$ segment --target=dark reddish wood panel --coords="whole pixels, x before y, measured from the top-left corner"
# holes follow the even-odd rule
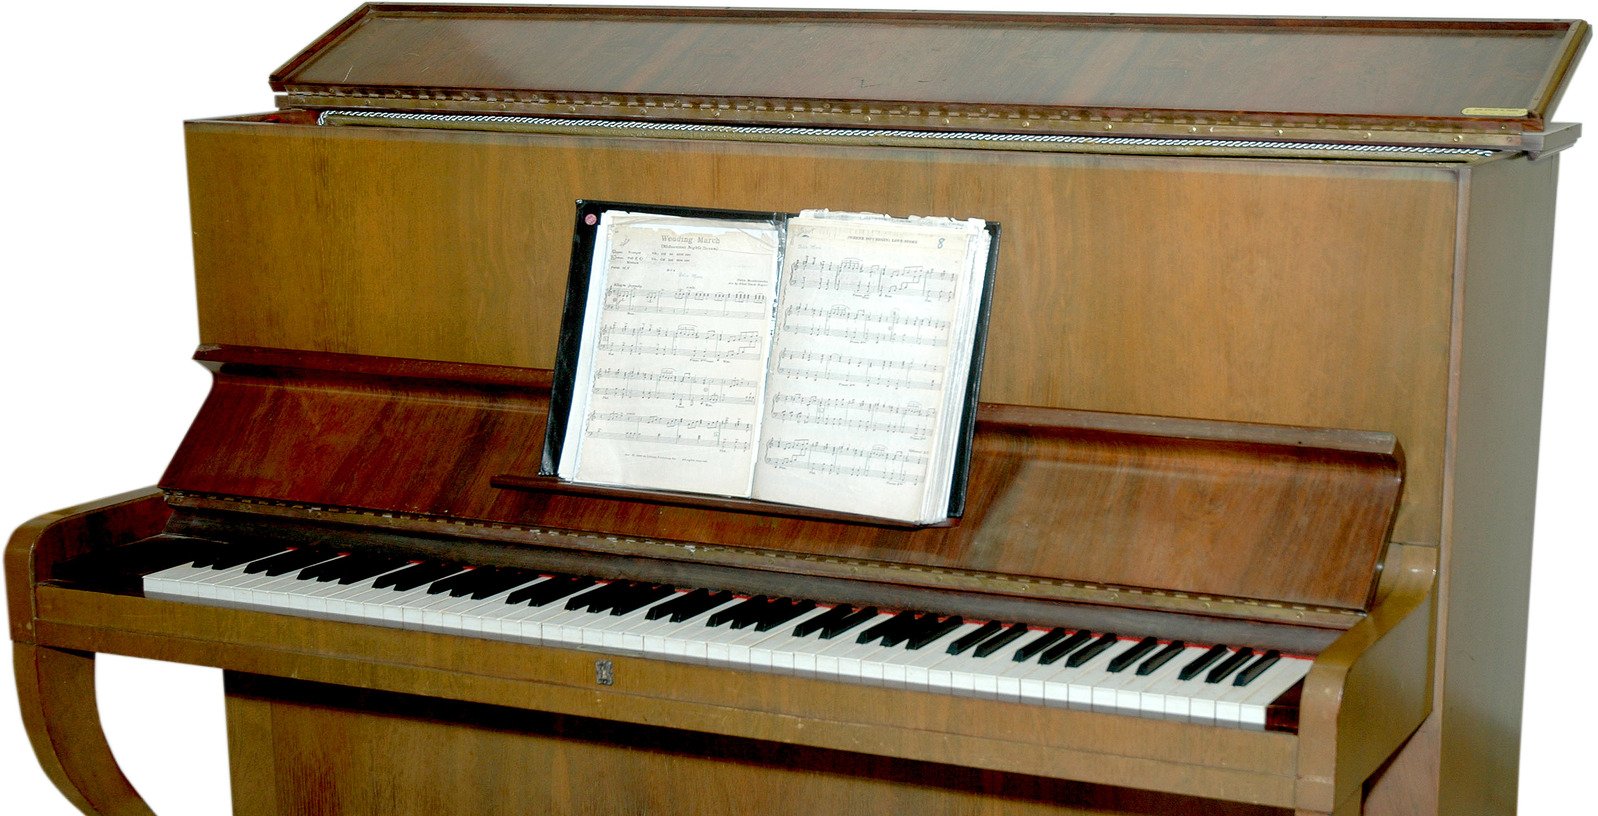
[[[495,367],[449,366],[456,379],[438,379],[439,364],[333,355],[207,349],[202,354],[214,362],[231,357],[247,362],[218,364],[215,386],[161,483],[167,489],[769,550],[888,563],[1359,609],[1367,604],[1398,500],[1403,464],[1390,435],[1124,416],[1009,406],[983,405],[974,451],[966,517],[951,526],[917,529],[694,507],[637,498],[496,487],[495,478],[536,475],[547,408],[546,373],[533,371],[519,378]]]

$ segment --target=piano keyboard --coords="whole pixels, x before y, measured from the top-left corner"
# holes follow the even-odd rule
[[[978,697],[1259,730],[1266,728],[1268,707],[1307,675],[1311,659],[1226,645],[1204,645],[1063,628],[1044,629],[1019,622],[967,621],[958,616],[771,597],[499,567],[475,567],[375,553],[342,553],[315,547],[283,549],[216,548],[144,576],[146,596],[441,632]]]

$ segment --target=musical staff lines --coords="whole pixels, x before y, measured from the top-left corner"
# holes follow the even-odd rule
[[[857,344],[878,344],[882,343],[920,345],[932,347],[947,347],[950,321],[932,317],[907,315],[896,309],[880,312],[837,305],[826,307],[803,305],[789,305],[783,309],[782,332],[840,339]]]
[[[621,399],[646,399],[675,401],[679,404],[716,405],[754,405],[760,382],[754,378],[725,376],[703,376],[668,369],[659,372],[614,368],[601,368],[596,370],[592,394]]]
[[[846,293],[863,298],[889,298],[913,295],[929,302],[949,302],[954,299],[959,276],[954,272],[915,265],[899,267],[883,264],[866,264],[858,258],[846,258],[836,261],[825,261],[810,254],[795,259],[788,272],[788,286],[793,288]]]
[[[626,411],[594,411],[589,414],[586,434],[589,438],[659,443],[676,446],[710,448],[725,450],[747,451],[751,448],[753,424],[733,418],[695,418],[640,414]]]
[[[643,354],[683,357],[703,361],[759,360],[765,341],[764,333],[756,330],[726,332],[715,329],[702,329],[693,323],[670,328],[649,323],[630,323],[617,321],[601,324],[597,346],[600,351],[632,355]]]
[[[824,397],[808,394],[776,393],[771,396],[772,409],[768,415],[812,426],[838,427],[877,433],[906,435],[916,439],[926,438],[933,432],[937,414],[937,408],[913,403],[903,405],[893,402],[837,397]]]
[[[874,479],[893,485],[913,484],[922,479],[928,458],[926,454],[915,450],[882,446],[863,447],[856,445],[801,439],[791,440],[775,438],[765,441],[763,463],[772,468],[801,470],[811,474],[835,477],[843,476]]]
[[[647,314],[712,317],[742,320],[769,320],[771,314],[769,293],[713,291],[679,288],[640,288],[632,286],[610,286],[605,290],[604,309],[634,314]]]
[[[779,353],[775,370],[779,373],[796,378],[881,387],[936,391],[941,387],[941,376],[945,368],[935,363],[790,349],[784,349]]]

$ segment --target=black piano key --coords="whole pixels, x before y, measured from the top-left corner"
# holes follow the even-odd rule
[[[938,622],[938,614],[921,612],[915,614],[902,625],[883,635],[880,643],[885,647],[896,647],[923,633],[928,627],[935,626]]]
[[[477,571],[477,567],[465,566],[458,568],[450,574],[440,577],[429,584],[426,591],[431,595],[436,595],[448,592],[452,593],[459,586],[470,581]]]
[[[1068,636],[1064,628],[1056,627],[1042,636],[1031,641],[1017,650],[1012,659],[1016,662],[1023,662],[1035,656]]]
[[[958,655],[972,648],[1000,631],[1004,625],[997,621],[988,621],[978,628],[955,640],[946,650],[949,655]]]
[[[834,622],[828,624],[821,629],[821,639],[832,639],[868,622],[876,618],[878,611],[875,607],[869,606],[858,609]]]
[[[793,619],[809,612],[815,608],[816,602],[808,600],[798,600],[783,598],[774,603],[764,616],[756,625],[756,631],[769,631]]]
[[[1084,630],[1078,630],[1069,637],[1043,650],[1039,656],[1039,664],[1044,665],[1050,665],[1069,654],[1076,649],[1089,642],[1092,638],[1091,632]]]
[[[1212,684],[1219,683],[1250,660],[1255,653],[1251,648],[1241,647],[1224,661],[1215,667],[1206,677],[1205,682]]]
[[[1084,665],[1100,654],[1109,649],[1119,641],[1118,635],[1114,633],[1103,633],[1093,643],[1070,655],[1065,664],[1066,668],[1076,668]]]
[[[429,583],[439,577],[434,571],[440,565],[422,561],[412,561],[410,565],[383,576],[372,582],[372,589],[393,589],[397,584],[410,578],[422,578],[422,583]]]
[[[730,624],[730,628],[745,628],[752,619],[751,615],[756,609],[767,602],[767,597],[762,594],[744,599],[741,603],[719,610],[708,618],[704,625],[711,627],[716,627],[726,624]]]
[[[751,597],[748,603],[741,604],[731,609],[733,616],[730,623],[732,629],[739,630],[753,626],[767,614],[773,602],[772,598],[762,595]]]
[[[285,551],[287,547],[274,543],[257,543],[253,544],[232,544],[207,548],[203,554],[190,563],[197,567],[209,567],[216,570],[225,570],[234,568],[264,557]]]
[[[536,607],[542,606],[568,598],[574,594],[591,590],[599,591],[593,588],[600,583],[598,579],[579,576],[569,576],[558,582],[546,581],[533,586],[531,595],[527,601],[527,605]]]
[[[1177,640],[1171,642],[1139,666],[1136,672],[1137,676],[1146,676],[1151,674],[1183,652],[1186,646],[1184,641]]]
[[[692,604],[701,602],[710,595],[710,590],[699,588],[680,594],[676,598],[651,608],[646,614],[646,620],[656,620],[670,615],[675,611],[686,608]]]
[[[274,577],[284,575],[292,571],[296,571],[331,557],[335,554],[320,547],[307,547],[289,551],[253,562],[245,568],[245,574],[258,574]]]
[[[1280,652],[1276,650],[1268,650],[1246,668],[1241,671],[1234,680],[1233,685],[1238,686],[1246,686],[1280,660]]]
[[[973,657],[986,658],[1023,636],[1030,630],[1030,625],[1023,623],[1015,623],[1002,632],[992,636],[978,645],[973,652]]]
[[[1158,645],[1158,640],[1153,637],[1145,637],[1132,647],[1119,655],[1108,664],[1108,672],[1117,673],[1121,672],[1154,650]]]
[[[855,612],[855,608],[847,604],[838,604],[822,614],[797,625],[792,633],[796,637],[807,637],[837,623]]]
[[[546,580],[518,589],[506,597],[505,603],[514,605],[527,603],[533,606],[539,606],[553,599],[549,594],[553,591],[552,587],[565,587],[575,580],[575,576],[554,573],[547,575]],[[542,598],[536,602],[532,602],[537,598]]]
[[[905,647],[910,650],[918,650],[947,635],[964,624],[963,617],[956,615],[952,615],[939,620],[924,628],[920,633],[909,638],[905,643]]]
[[[537,579],[538,573],[526,569],[508,568],[495,568],[479,580],[476,587],[469,593],[473,599],[486,599],[505,591]]]
[[[408,559],[398,556],[385,556],[374,554],[362,555],[358,554],[348,559],[340,559],[346,563],[341,564],[336,580],[343,586],[374,578],[406,565]]]
[[[696,589],[649,611],[646,618],[655,619],[669,616],[671,623],[681,623],[722,605],[733,599],[732,593],[724,591],[714,591],[703,589]]]
[[[569,598],[564,605],[567,610],[582,610],[590,612],[606,612],[614,602],[622,597],[632,588],[631,582],[623,581],[612,581],[602,586],[579,596]]]
[[[889,637],[914,624],[920,613],[907,610],[899,613],[888,619],[880,621],[859,634],[856,639],[856,643],[865,644],[877,640],[882,641],[882,645],[894,645],[888,642]]]
[[[732,591],[712,591],[704,602],[693,607],[671,613],[670,620],[674,623],[680,623],[692,620],[700,615],[725,605],[734,600],[736,596]]]
[[[397,592],[408,592],[437,581],[461,570],[460,565],[446,562],[419,562],[407,568],[384,576],[374,583],[374,588],[387,588]]]
[[[672,595],[675,591],[674,587],[655,584],[645,584],[628,598],[612,606],[610,613],[613,616],[625,615]]]
[[[1224,656],[1229,651],[1227,646],[1217,644],[1184,667],[1179,673],[1179,679],[1185,681],[1197,676],[1211,665]]]
[[[351,556],[348,552],[336,553],[334,558],[301,569],[296,576],[298,580],[305,581],[327,582],[331,581],[338,564]]]
[[[436,581],[428,587],[427,592],[432,595],[448,594],[452,597],[463,597],[470,592],[487,572],[486,568],[474,566],[469,566],[456,573]]]

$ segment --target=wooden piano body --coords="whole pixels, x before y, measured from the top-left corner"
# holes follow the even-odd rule
[[[1484,644],[1515,643],[1524,626],[1526,569],[1557,154],[1580,129],[1545,122],[1587,36],[1585,24],[1293,22],[837,14],[446,9],[365,6],[274,75],[279,111],[187,124],[202,348],[216,384],[159,486],[42,517],[16,532],[5,561],[23,716],[44,769],[86,813],[148,813],[111,758],[94,714],[93,654],[135,655],[224,668],[236,813],[1338,813],[1488,812],[1515,759],[1491,749],[1516,734],[1522,664],[1514,647],[1479,662]],[[1004,224],[968,512],[954,525],[914,530],[722,507],[555,492],[535,475],[577,198],[792,212],[806,207],[986,217]],[[1292,731],[1251,731],[149,599],[101,565],[122,546],[179,539],[312,542],[676,583],[1275,648],[1315,656]],[[1352,49],[1366,49],[1403,88],[1318,71]],[[1216,81],[1290,52],[1304,74]],[[643,62],[603,70],[560,53],[638,52]],[[1162,37],[1199,56],[1178,75],[1162,68]]]

